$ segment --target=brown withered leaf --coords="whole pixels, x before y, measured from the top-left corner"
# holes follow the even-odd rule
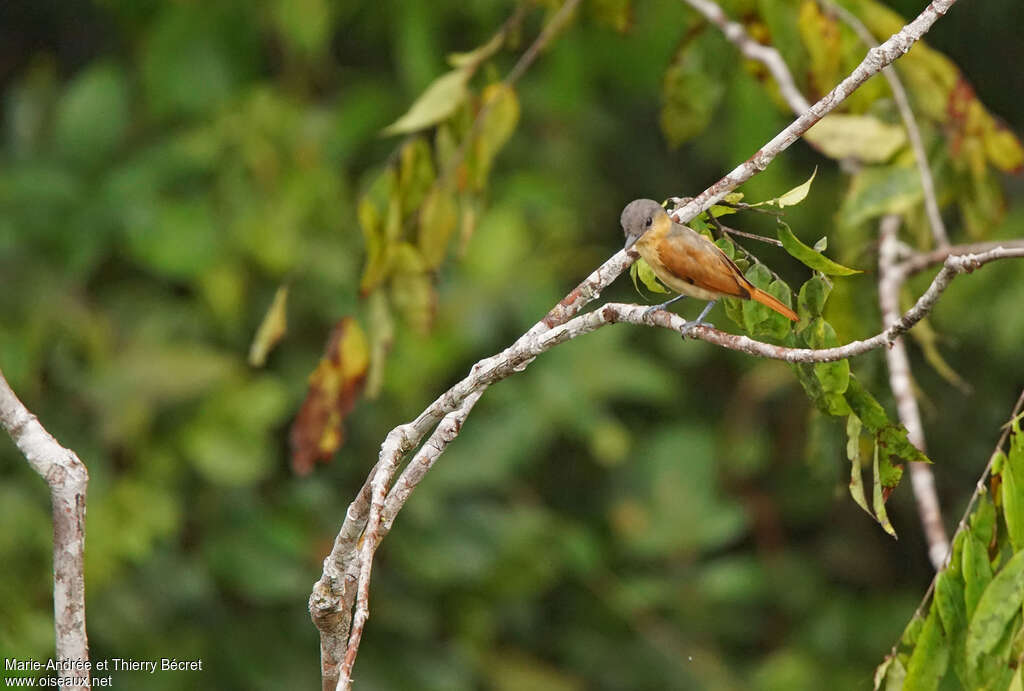
[[[293,470],[301,476],[310,473],[317,461],[327,463],[344,441],[343,421],[352,409],[364,386],[369,362],[369,351],[366,337],[359,323],[353,317],[345,317],[338,322],[332,331],[323,357],[310,377],[307,395],[292,425],[290,432],[291,459]]]

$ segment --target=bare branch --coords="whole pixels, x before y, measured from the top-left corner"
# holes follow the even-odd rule
[[[1001,246],[1008,249],[1015,248],[1024,248],[1024,239],[1006,239],[1008,240],[975,243],[943,247],[924,253],[913,253],[907,258],[900,262],[895,268],[905,279],[930,267],[943,262],[948,257],[952,255],[975,254],[980,254]]]
[[[742,231],[718,223],[717,225],[722,231],[731,235],[752,239],[779,247],[783,247],[782,242],[774,238],[772,238]]]
[[[810,109],[810,104],[800,92],[786,64],[776,49],[757,42],[747,33],[741,24],[729,20],[719,5],[711,0],[683,0],[689,5],[698,11],[709,21],[717,26],[728,40],[736,46],[746,58],[762,63],[768,70],[778,85],[782,95],[795,114],[799,115]]]
[[[88,661],[89,655],[86,627],[83,566],[85,531],[86,492],[88,477],[86,467],[74,452],[61,446],[17,397],[0,371],[0,422],[34,470],[45,480],[50,489],[54,527],[54,622],[57,659],[81,665]],[[64,687],[78,689],[88,688],[88,674],[83,674],[81,666],[59,670],[59,677],[85,678],[86,684]]]
[[[949,246],[948,235],[939,209],[935,187],[917,122],[910,104],[907,93],[895,69],[887,66],[882,72],[889,85],[902,120],[916,161],[921,181],[926,212],[936,245],[941,248]],[[855,32],[863,43],[872,48],[878,45],[872,34],[857,16],[831,0],[822,0],[825,7],[838,16]]]
[[[941,569],[949,549],[949,541],[943,522],[931,467],[927,463],[913,462],[909,464],[911,481],[932,564],[936,570]],[[890,385],[896,402],[899,419],[907,429],[909,442],[922,451],[926,451],[924,430],[913,389],[910,365],[903,339],[898,337],[886,352]],[[893,323],[899,315],[899,299],[903,284],[903,274],[896,269],[897,242],[900,217],[896,215],[886,215],[880,225],[880,237],[878,294],[883,324]]]
[[[311,613],[321,632],[323,688],[328,689],[335,678],[339,689],[348,689],[351,683],[351,669],[368,613],[369,564],[380,536],[388,483],[405,455],[446,416],[462,406],[469,397],[494,382],[526,368],[536,355],[562,342],[615,321],[680,328],[683,320],[664,311],[645,316],[645,308],[634,305],[606,305],[594,312],[572,319],[636,259],[622,250],[616,253],[564,298],[546,316],[506,350],[474,367],[472,373],[428,406],[413,422],[397,427],[384,439],[376,466],[348,510],[345,521],[310,600]],[[687,223],[758,172],[865,81],[906,52],[957,0],[934,0],[919,16],[879,47],[871,49],[856,70],[740,166],[672,214],[678,222]],[[904,332],[932,308],[939,295],[954,275],[1001,256],[1005,250],[997,249],[992,256],[949,257],[930,289],[901,320],[875,338],[824,351],[787,349],[702,327],[693,329],[692,335],[712,343],[752,354],[795,362],[813,362],[846,358],[884,344]],[[349,632],[345,606],[351,602],[353,569],[358,571],[357,604],[352,628]],[[345,635],[350,636],[344,660],[339,670],[339,655]],[[568,0],[558,12],[572,12],[579,0]],[[364,519],[363,543],[356,548]]]
[[[624,323],[664,328],[679,332],[687,322],[682,316],[664,310],[648,313],[647,306],[619,303],[606,303],[597,309],[578,316],[549,330],[526,334],[505,350],[474,365],[470,374],[431,404],[417,420],[403,428],[414,428],[425,416],[444,420],[410,464],[387,498],[386,513],[388,523],[392,520],[417,483],[459,430],[469,411],[486,387],[525,369],[538,355],[560,344],[592,332],[609,324]],[[1013,249],[996,248],[980,255],[950,256],[929,287],[913,307],[893,321],[888,328],[870,338],[827,349],[790,348],[754,340],[745,336],[727,333],[705,325],[690,329],[689,336],[712,344],[751,355],[794,363],[832,362],[856,356],[877,348],[890,346],[899,336],[908,331],[932,310],[941,295],[957,274],[970,272],[997,259],[1024,257],[1024,248]]]

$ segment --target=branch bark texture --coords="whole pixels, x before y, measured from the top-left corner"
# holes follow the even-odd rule
[[[88,642],[86,630],[83,565],[84,557],[86,494],[88,474],[85,466],[74,452],[61,446],[18,398],[0,371],[0,422],[31,466],[46,482],[50,489],[54,531],[53,547],[55,638],[57,659],[61,661],[86,662],[89,658]],[[59,672],[59,677],[88,677],[72,667]],[[62,687],[77,689],[89,688],[87,684]]]
[[[911,481],[932,564],[936,571],[942,568],[949,550],[949,541],[943,522],[933,474],[928,464],[913,462],[909,464]],[[907,429],[909,442],[926,453],[924,430],[913,388],[912,374],[904,340],[898,337],[886,352],[890,386],[896,402],[899,419]],[[884,217],[880,225],[879,273],[878,290],[882,323],[891,323],[899,313],[899,301],[904,283],[904,276],[897,267],[899,216],[889,215]]]

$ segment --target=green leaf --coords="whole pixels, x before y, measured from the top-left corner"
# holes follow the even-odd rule
[[[968,619],[972,619],[982,595],[992,580],[992,569],[988,558],[986,545],[972,534],[968,534],[964,541],[962,557],[962,571],[965,584],[965,599],[966,611]]]
[[[120,67],[112,64],[98,64],[85,69],[71,82],[56,109],[54,128],[54,144],[59,154],[80,163],[91,163],[109,156],[123,140],[129,119],[128,90]]]
[[[885,683],[886,681],[885,691],[902,691],[904,687],[907,671],[900,657],[896,656],[891,659],[891,663],[885,676]]]
[[[219,232],[215,213],[207,202],[210,198],[197,196],[173,201],[169,200],[157,205],[153,210],[155,217],[148,219],[139,219],[127,228],[127,246],[132,256],[142,265],[158,275],[175,279],[197,279],[217,263],[224,245],[224,234]]]
[[[847,226],[855,226],[876,217],[888,214],[902,214],[912,209],[921,202],[923,194],[917,169],[910,165],[893,165],[882,167],[866,167],[854,175],[848,192],[838,213],[842,223]]]
[[[890,424],[878,431],[878,438],[884,449],[887,458],[895,458],[908,462],[915,462],[932,463],[929,458],[909,441],[906,428],[902,425]]]
[[[270,5],[270,13],[276,27],[293,50],[309,56],[319,55],[328,47],[332,32],[332,17],[335,5],[325,0],[277,0]]]
[[[427,268],[434,269],[440,266],[444,259],[452,236],[457,227],[459,218],[457,205],[453,191],[447,186],[442,187],[435,185],[428,195],[420,210],[418,244]]]
[[[1024,550],[1024,456],[1011,446],[1011,451],[1004,461],[1001,474],[1002,482],[1000,490],[1004,516],[1010,541],[1014,551],[1019,552]]]
[[[965,587],[958,571],[948,566],[937,575],[933,606],[938,612],[947,638],[951,644],[953,667],[962,684],[966,687],[968,678],[964,645],[967,627],[967,613],[965,603]]]
[[[867,513],[874,518],[868,505],[863,486],[860,446],[861,421],[854,415],[848,415],[847,420],[847,456],[851,464],[851,476],[849,487],[851,495],[857,504]]]
[[[847,359],[832,362],[814,363],[813,367],[815,375],[821,384],[823,392],[842,394],[848,389],[850,374],[850,365]],[[811,321],[802,333],[804,340],[810,347],[818,349],[838,346],[838,339],[832,326],[820,316]]]
[[[950,654],[948,642],[943,633],[937,612],[933,609],[929,614],[909,660],[907,667],[907,674],[903,687],[904,691],[934,691],[947,670]]]
[[[981,661],[982,656],[994,650],[1004,636],[1007,626],[1014,617],[1018,615],[1024,600],[1024,552],[1017,552],[1005,565],[984,590],[970,619],[967,635],[966,648],[968,669],[976,668]]]
[[[811,268],[827,275],[846,276],[861,273],[861,271],[845,267],[831,260],[800,241],[793,233],[787,224],[779,219],[777,232],[785,250],[792,256]]]
[[[889,520],[885,506],[886,493],[884,491],[885,483],[879,468],[879,453],[877,442],[874,447],[873,470],[873,506],[877,521],[886,532],[895,538],[897,535]]]
[[[621,33],[625,33],[633,23],[633,12],[631,0],[590,0],[586,5],[590,15],[598,22],[607,26]]]
[[[711,32],[700,32],[704,35],[688,35],[677,50],[664,74],[661,89],[661,109],[659,121],[663,133],[670,146],[674,148],[700,134],[707,128],[725,92],[725,82],[716,76],[720,70],[713,52],[709,48],[709,42],[718,39],[710,37]]]
[[[715,240],[714,244],[720,248],[729,259],[735,259],[735,246],[729,238],[724,236]]]
[[[866,428],[873,434],[888,425],[889,421],[884,409],[870,393],[861,385],[856,377],[851,374],[846,394],[846,398],[853,411],[860,419]]]
[[[1022,678],[1022,672],[1024,668],[1018,667],[1008,688],[1008,691],[1024,691],[1024,678]]]
[[[828,115],[812,127],[803,137],[811,143],[823,154],[837,160],[855,159],[865,163],[881,163],[888,160],[907,143],[905,131],[901,126],[886,123],[872,116],[834,113]]]
[[[195,6],[163,6],[152,28],[141,43],[140,74],[150,111],[159,118],[208,115],[214,113],[226,103],[250,68],[246,63],[256,46],[257,38],[252,28],[257,22],[248,22],[245,15],[222,12],[216,19],[208,9]]]
[[[766,306],[752,300],[743,300],[742,307],[744,329],[753,336],[760,336],[765,329],[761,328],[774,312]],[[764,288],[771,280],[771,273],[763,264],[753,264],[745,273],[746,278],[757,287]]]
[[[382,135],[389,136],[414,132],[437,124],[451,116],[467,97],[468,93],[467,84],[474,71],[466,67],[460,67],[444,74],[434,80],[416,100],[406,113],[382,131]]]
[[[820,274],[816,273],[801,286],[798,296],[798,307],[797,311],[802,321],[809,321],[822,315],[825,304],[832,289],[832,285],[828,279]]]
[[[656,293],[667,294],[672,291],[662,285],[657,278],[652,268],[643,258],[638,258],[631,267],[630,273],[634,286],[639,292],[639,288],[637,284],[638,279],[650,291]]]
[[[988,494],[987,490],[983,490],[979,495],[978,501],[970,520],[970,532],[984,545],[992,544],[995,532],[997,519],[995,506]]]

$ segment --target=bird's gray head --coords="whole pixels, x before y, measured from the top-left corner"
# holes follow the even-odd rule
[[[663,207],[656,201],[649,199],[638,199],[629,203],[624,209],[621,215],[620,220],[625,237],[625,249],[629,249],[641,236],[655,224],[660,222],[667,215]]]

